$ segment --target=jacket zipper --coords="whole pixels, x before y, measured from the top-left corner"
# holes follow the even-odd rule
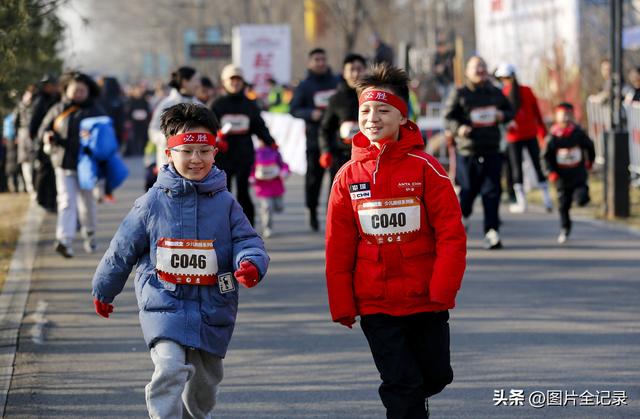
[[[382,148],[376,160],[376,167],[373,173],[373,180],[374,186],[376,183],[376,176],[379,169],[379,165],[380,161],[382,155],[386,149],[387,145],[385,143]]]

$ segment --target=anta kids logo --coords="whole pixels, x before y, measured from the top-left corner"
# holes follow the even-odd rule
[[[350,184],[349,187],[350,195],[352,200],[356,200],[363,199],[371,197],[370,184],[369,182],[363,182],[359,183]]]
[[[398,185],[398,189],[402,189],[406,192],[417,192],[421,191],[422,187],[422,182],[418,181],[414,181],[412,182],[399,182]]]

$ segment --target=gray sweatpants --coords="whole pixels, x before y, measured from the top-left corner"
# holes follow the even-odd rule
[[[222,358],[198,349],[189,349],[173,341],[167,340],[160,340],[153,347],[150,352],[155,368],[152,378],[145,388],[146,403],[150,419],[209,419],[216,402],[217,388],[223,377],[223,371]]]
[[[273,227],[273,213],[279,213],[283,211],[284,207],[283,199],[282,195],[277,197],[262,197],[258,198],[259,206],[259,210],[262,227],[264,230],[265,228],[272,229]]]

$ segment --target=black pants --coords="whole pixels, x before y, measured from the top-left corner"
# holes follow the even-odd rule
[[[570,210],[574,199],[579,206],[586,206],[590,201],[589,191],[587,183],[575,185],[560,186],[557,188],[558,196],[558,202],[561,224],[561,228],[566,230],[568,234],[571,230],[572,223],[570,217]]]
[[[518,141],[507,144],[507,150],[512,172],[513,184],[523,184],[523,172],[522,168],[523,162],[523,150],[526,149],[530,156],[536,173],[538,182],[541,183],[547,181],[541,169],[540,160],[540,151],[537,139],[533,138],[531,139]]]
[[[308,148],[306,152],[307,162],[307,168],[305,178],[305,201],[306,205],[312,212],[316,211],[319,201],[319,196],[322,186],[325,170],[319,163],[320,153],[319,149],[310,149]]]
[[[382,383],[379,388],[379,395],[387,411],[387,419],[418,419],[427,418],[425,407],[425,399],[442,391],[453,379],[453,372],[450,364],[448,311],[436,313],[422,313],[401,317],[382,314],[366,315],[361,317],[361,327],[368,341],[376,367],[380,373]]]
[[[480,156],[464,156],[458,155],[456,169],[456,179],[461,187],[460,196],[460,203],[463,217],[468,217],[472,214],[474,200],[481,193],[484,212],[484,229],[485,233],[491,229],[499,231],[499,217],[498,213],[499,209],[501,190],[500,177],[501,179],[502,155],[498,153],[493,153]]]
[[[249,192],[249,180],[252,162],[250,165],[242,164],[238,164],[231,167],[225,167],[224,170],[227,176],[227,188],[232,192],[232,178],[235,177],[236,189],[236,197],[251,225],[254,226],[254,220],[255,210]]]
[[[329,169],[330,177],[330,181],[329,185],[331,186],[335,177],[337,173],[344,164],[350,160],[350,156],[346,155],[346,153],[336,153],[332,155],[332,163]],[[329,191],[330,193],[330,188]]]

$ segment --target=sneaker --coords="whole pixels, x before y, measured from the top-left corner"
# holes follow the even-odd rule
[[[510,204],[509,209],[510,213],[516,213],[520,214],[526,212],[526,205],[522,205],[521,203],[513,203],[515,204]]]
[[[55,251],[61,255],[66,258],[71,258],[75,255],[73,255],[73,250],[71,247],[65,246],[62,242],[58,241],[54,242],[54,247]]]
[[[270,238],[272,235],[272,231],[271,229],[267,227],[268,228],[264,228],[262,236],[264,237],[262,238]]]
[[[557,239],[557,240],[559,244],[563,244],[567,242],[569,234],[569,233],[566,229],[562,229]]]
[[[309,221],[309,225],[312,231],[316,232],[319,231],[319,223],[316,210],[308,210]]]
[[[485,249],[498,249],[502,248],[502,245],[499,234],[495,229],[491,229],[485,234],[484,245]]]
[[[94,234],[90,234],[84,240],[83,246],[86,253],[91,254],[95,252],[97,248],[96,240]]]
[[[103,202],[108,204],[112,204],[116,203],[116,198],[111,194],[107,194],[103,196],[102,200]]]

